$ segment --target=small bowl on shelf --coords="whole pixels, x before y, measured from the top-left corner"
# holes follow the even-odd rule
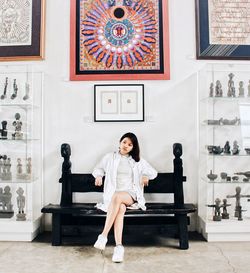
[[[238,181],[239,180],[239,176],[232,176],[232,180],[234,181]]]
[[[221,172],[220,175],[221,178],[224,182],[227,178],[227,173],[225,172]]]
[[[249,155],[250,155],[250,148],[245,148],[246,154]]]
[[[212,173],[212,169],[209,174],[206,176],[208,177],[210,181],[214,181],[218,176],[218,175]]]

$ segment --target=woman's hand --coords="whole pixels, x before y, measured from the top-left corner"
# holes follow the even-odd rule
[[[149,178],[146,176],[142,176],[141,185],[144,186],[148,186],[149,182]]]
[[[96,176],[95,182],[95,186],[102,186],[102,178],[103,177],[99,176],[97,178]]]

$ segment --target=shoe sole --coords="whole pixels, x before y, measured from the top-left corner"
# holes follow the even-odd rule
[[[94,248],[98,249],[102,251],[106,250],[105,249],[105,246],[104,248],[97,245],[94,245]]]
[[[115,263],[119,263],[123,262],[123,260],[111,260]]]

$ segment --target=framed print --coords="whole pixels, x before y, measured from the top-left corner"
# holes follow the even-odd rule
[[[197,59],[208,59],[243,60],[250,59],[250,19],[249,15],[250,5],[250,0],[245,1],[231,0],[224,1],[204,0],[196,0],[196,15]]]
[[[43,59],[44,55],[44,26],[45,22],[44,18],[45,14],[45,0],[24,0],[26,1],[14,0],[8,1],[4,0],[0,0],[0,61],[22,61]]]
[[[139,84],[132,85],[94,85],[94,122],[106,122],[129,121],[144,121],[144,85]]]
[[[170,78],[169,62],[169,41],[168,18],[168,0],[71,0],[71,33],[70,56],[70,80],[162,80],[166,80]]]

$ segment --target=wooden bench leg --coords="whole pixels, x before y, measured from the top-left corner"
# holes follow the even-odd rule
[[[187,215],[178,215],[177,217],[178,221],[179,231],[179,241],[180,249],[187,249],[189,248],[188,235],[188,220]]]
[[[52,218],[52,246],[57,246],[61,245],[61,215],[56,213],[53,213]]]

